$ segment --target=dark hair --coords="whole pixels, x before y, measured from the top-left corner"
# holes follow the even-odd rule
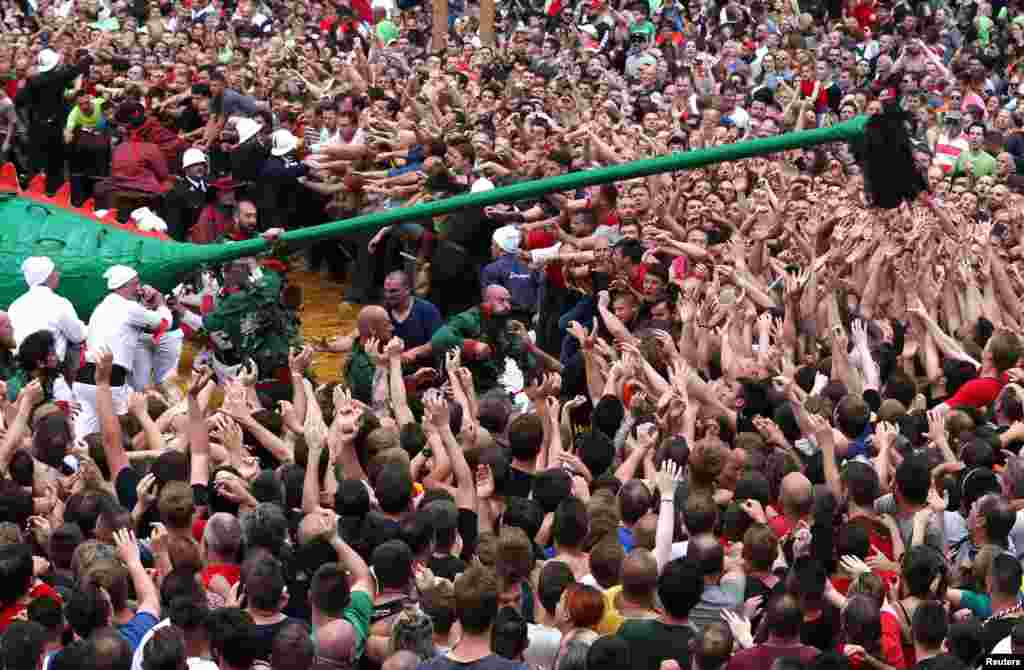
[[[572,570],[566,563],[556,560],[547,561],[541,570],[538,580],[538,598],[542,606],[549,614],[553,616],[564,591],[567,586],[576,581]]]
[[[625,409],[621,400],[616,395],[604,395],[598,401],[591,414],[591,424],[593,428],[602,432],[606,435],[615,435],[625,416]],[[591,471],[595,477],[603,473]]]
[[[273,640],[271,654],[271,667],[280,670],[312,667],[315,659],[315,648],[305,622],[290,621],[280,628]]]
[[[504,607],[497,613],[491,633],[491,642],[492,650],[498,655],[510,660],[519,660],[528,645],[527,622],[516,610],[510,607]]]
[[[498,580],[493,571],[481,565],[472,565],[457,577],[454,586],[456,615],[464,630],[471,634],[483,634],[490,628],[497,614],[498,608]]]
[[[219,608],[211,612],[207,626],[212,654],[219,664],[221,660],[234,667],[249,668],[255,660],[258,648],[256,630],[251,616],[246,612],[237,608]]]
[[[327,563],[320,566],[313,575],[309,589],[309,599],[312,606],[331,618],[341,618],[343,612],[350,602],[350,589],[347,576],[343,566],[337,563]]]
[[[916,545],[907,550],[902,559],[901,578],[907,589],[908,595],[920,598],[926,598],[932,595],[931,586],[936,577],[940,577],[940,589],[944,589],[943,581],[946,575],[946,567],[945,560],[941,554],[928,545]],[[1018,577],[1017,585],[1019,589],[1020,581]]]
[[[589,530],[589,515],[584,503],[576,498],[568,498],[561,503],[555,511],[553,525],[553,537],[556,544],[571,548],[581,547]]]
[[[665,565],[658,578],[657,593],[665,610],[674,618],[681,619],[688,617],[690,612],[699,601],[704,588],[704,580],[699,566],[693,561],[684,558],[680,558],[671,561]]]
[[[435,534],[432,516],[431,512],[420,507],[416,512],[401,522],[401,538],[408,546],[414,556],[420,556],[430,549],[435,539]]]
[[[638,480],[631,480],[624,483],[619,492],[619,503],[623,522],[628,525],[632,525],[638,522],[643,516],[649,512],[653,503],[653,497],[650,491],[644,483]]]
[[[713,532],[718,520],[719,512],[717,505],[711,497],[706,495],[693,495],[688,498],[683,513],[683,520],[686,527],[691,536]]]
[[[72,434],[67,420],[63,414],[58,412],[44,416],[36,422],[32,441],[34,454],[40,461],[56,469],[60,468],[67,451],[73,440]]]
[[[580,458],[594,476],[599,476],[607,471],[614,461],[615,449],[612,441],[605,432],[599,429],[589,430],[577,435],[574,444]]]
[[[27,336],[18,347],[17,356],[19,365],[26,373],[30,373],[40,368],[44,367],[50,353],[54,351],[55,339],[52,333],[48,330],[39,330]]]
[[[623,638],[610,635],[598,638],[589,648],[586,659],[586,667],[604,670],[628,670],[632,669],[630,646]]]
[[[921,505],[925,503],[931,483],[929,464],[924,457],[914,454],[904,459],[896,469],[895,479],[898,490],[909,503]]]
[[[33,577],[33,567],[32,552],[29,544],[10,544],[0,546],[0,608],[10,607],[28,593]]]
[[[530,414],[520,416],[511,422],[508,431],[509,452],[514,460],[529,461],[536,458],[539,453],[543,443],[543,428],[541,420],[535,415]]]
[[[157,629],[143,648],[143,659],[142,664],[143,670],[178,670],[186,663],[187,655],[183,636],[181,630],[172,625]]]
[[[401,540],[389,540],[376,547],[372,553],[370,563],[381,588],[403,589],[407,588],[413,575],[413,554],[409,546]]]
[[[271,556],[261,555],[262,551],[248,558],[243,565],[242,572],[245,590],[248,602],[252,607],[263,610],[275,611],[279,609],[282,595],[285,587],[285,581],[283,567],[280,561]]]
[[[398,514],[407,510],[412,499],[413,491],[413,482],[408,467],[400,463],[388,462],[381,469],[374,483],[374,490],[381,509],[385,514]]]
[[[768,629],[771,634],[784,639],[799,637],[803,619],[803,612],[796,597],[787,593],[782,593],[769,601],[766,612],[766,620]]]
[[[914,642],[926,650],[935,650],[940,648],[947,635],[949,628],[947,613],[943,605],[937,601],[927,600],[918,605],[912,617],[911,627]]]
[[[36,670],[47,639],[47,632],[41,624],[31,621],[16,621],[11,622],[0,639],[0,659],[5,670]]]
[[[554,512],[559,503],[570,496],[572,484],[571,477],[568,472],[561,468],[550,468],[536,474],[533,481],[533,494],[532,498],[540,507],[544,514]]]
[[[12,480],[2,480],[0,484],[0,519],[14,523],[20,528],[24,527],[34,510],[32,495]],[[4,588],[0,588],[1,595]]]
[[[993,595],[1010,596],[1015,596],[1020,588],[1022,577],[1022,568],[1020,562],[1013,556],[1004,553],[997,555],[993,562],[989,575],[991,580],[991,590]]]
[[[436,551],[441,552],[450,552],[455,543],[458,532],[458,511],[454,502],[440,499],[431,502],[425,506],[421,503],[420,509],[427,513],[428,524],[433,529]],[[508,516],[508,510],[506,510],[505,520]]]
[[[871,507],[880,494],[880,482],[876,470],[869,464],[851,460],[847,462],[842,472],[841,479],[851,498],[858,505],[864,507]]]
[[[109,624],[111,613],[109,601],[103,595],[99,588],[92,584],[84,584],[72,590],[70,597],[65,605],[65,615],[71,628],[79,637],[86,638],[90,636],[94,630],[105,627]]]

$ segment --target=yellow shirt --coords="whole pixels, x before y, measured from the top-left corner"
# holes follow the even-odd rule
[[[622,585],[616,585],[604,591],[605,605],[604,615],[596,627],[596,632],[603,636],[616,634],[625,619],[617,608],[616,601],[618,596],[622,590]]]

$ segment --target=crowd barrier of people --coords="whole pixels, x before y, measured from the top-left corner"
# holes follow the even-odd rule
[[[32,255],[21,266],[27,288],[0,316],[0,658],[5,670],[330,670],[634,670],[945,669],[984,667],[993,654],[1023,653],[1024,459],[1022,215],[1024,4],[1017,0],[712,1],[628,0],[465,2],[274,0],[20,0],[1,4],[0,151],[25,183],[43,173],[50,194],[68,180],[73,205],[116,210],[121,221],[195,244],[270,239],[273,252],[196,271],[169,295],[150,287],[130,265],[105,269],[107,297],[88,315],[61,296],[61,259]],[[289,249],[282,231],[590,168],[829,125],[902,108],[914,158],[928,191],[889,210],[875,207],[866,193],[863,147],[837,143],[451,213]],[[301,337],[302,293],[288,275],[300,269],[337,281],[337,299],[359,306],[355,327],[321,340]],[[318,351],[345,354],[336,374],[318,380],[309,370]],[[196,354],[192,372],[178,373],[186,342]]]

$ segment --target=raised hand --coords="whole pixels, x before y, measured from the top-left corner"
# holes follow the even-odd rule
[[[682,479],[682,468],[671,459],[666,458],[662,463],[661,467],[655,476],[655,484],[662,496],[673,497],[678,486]]]

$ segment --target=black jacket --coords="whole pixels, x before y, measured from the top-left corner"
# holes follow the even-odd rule
[[[58,122],[58,128],[63,128],[67,109],[64,97],[64,91],[77,76],[88,73],[92,59],[86,59],[73,66],[59,66],[48,72],[39,74],[29,79],[26,84],[17,94],[15,101],[17,108],[25,110],[29,125],[40,126]]]

